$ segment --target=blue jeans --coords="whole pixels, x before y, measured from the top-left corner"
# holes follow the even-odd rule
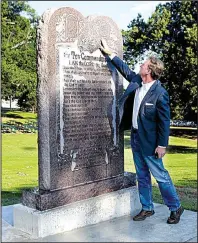
[[[142,152],[140,145],[138,132],[131,134],[131,144],[133,155],[134,162],[136,170],[136,173],[138,184],[139,195],[143,210],[153,210],[154,207],[152,199],[152,194],[151,173],[157,182],[163,199],[165,204],[166,204],[170,211],[175,211],[181,206],[180,201],[175,188],[168,172],[164,167],[162,159],[156,159],[155,156],[145,156]]]

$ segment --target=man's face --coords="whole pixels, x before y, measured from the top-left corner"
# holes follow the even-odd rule
[[[150,64],[150,60],[146,60],[143,64],[140,65],[140,69],[139,73],[141,76],[145,76],[149,74],[150,72],[150,70],[148,66]]]

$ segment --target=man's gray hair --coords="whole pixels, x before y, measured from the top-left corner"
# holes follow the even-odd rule
[[[150,56],[148,59],[150,62],[148,66],[151,71],[151,77],[155,80],[159,79],[161,76],[163,72],[164,68],[164,63],[158,58],[154,56]]]

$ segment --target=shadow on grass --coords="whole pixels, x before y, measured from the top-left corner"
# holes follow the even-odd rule
[[[167,154],[175,154],[180,153],[184,154],[186,153],[188,154],[193,153],[191,154],[197,153],[197,149],[193,147],[184,146],[170,145],[169,145],[167,149]],[[124,143],[125,149],[130,149],[131,147],[130,143],[130,139],[129,137],[125,137],[125,139]]]
[[[188,187],[189,189],[196,190],[196,195],[197,193],[197,180],[193,180],[188,178],[183,178],[180,180],[179,178],[177,181],[177,185],[178,183],[177,187],[180,188],[184,188]]]
[[[126,136],[130,136],[131,135],[131,131],[130,130],[126,130],[125,132],[124,130],[124,135]]]
[[[2,117],[15,118],[25,119],[23,118],[25,117],[20,116],[22,115],[14,114],[6,114],[4,113]],[[26,117],[26,119],[27,119],[27,118]]]
[[[175,185],[178,194],[182,205],[185,209],[195,211],[196,213],[197,209],[197,190],[196,188],[192,188],[187,186],[181,186]],[[157,185],[153,185],[152,187],[153,195],[153,201],[156,203],[160,203],[164,204],[160,191]]]
[[[125,136],[124,141],[124,148],[127,149],[131,148],[130,141],[130,136]]]
[[[25,114],[25,117],[23,112],[20,114],[20,112],[14,111],[16,112],[12,111],[14,112],[6,111],[2,111],[1,114],[2,117],[12,118],[19,119],[25,119],[23,120],[31,119],[35,119],[37,118],[33,116],[31,112],[31,114],[26,113],[28,114]],[[17,114],[18,112],[19,114]]]
[[[170,136],[175,136],[183,138],[192,139],[196,139],[197,137],[197,130],[185,129],[187,130],[183,129],[171,129],[170,132]]]
[[[34,187],[20,187],[22,188],[12,189],[12,191],[1,191],[1,204],[2,206],[6,206],[16,204],[21,203],[22,195],[23,190],[30,190],[36,188]]]
[[[169,154],[184,153],[184,154],[186,153],[190,154],[191,153],[197,153],[198,149],[194,147],[175,145],[169,145],[167,149],[167,153]],[[131,148],[130,141],[130,131],[127,131],[125,132],[124,145],[126,149],[130,149]]]
[[[15,192],[17,191],[2,191],[1,194],[1,202],[2,206],[6,206],[16,204],[21,203],[22,190],[21,192],[19,191]]]
[[[183,146],[169,145],[167,149],[167,153],[169,154],[182,153],[197,153],[197,149],[193,147]]]
[[[34,147],[23,147],[24,150],[30,150],[28,151],[36,150],[38,148]]]
[[[170,136],[175,136],[184,138],[193,139],[197,139],[197,137],[198,131],[196,130],[192,130],[187,128],[185,129],[177,129],[171,128],[170,131]],[[130,130],[128,130],[124,132],[125,136],[130,136],[131,133]]]

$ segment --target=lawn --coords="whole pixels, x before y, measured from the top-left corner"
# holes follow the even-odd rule
[[[5,123],[9,121],[13,121],[23,123],[27,123],[29,121],[36,121],[37,119],[37,115],[38,114],[29,112],[15,111],[5,111],[7,112],[2,112],[2,123]]]
[[[19,199],[21,195],[21,191],[25,188],[29,188],[34,187],[38,185],[38,167],[37,160],[38,162],[37,155],[37,134],[2,134],[2,205],[7,205],[19,202]]]
[[[38,179],[37,134],[2,134],[2,205],[7,205],[20,202],[21,191],[26,188],[32,188],[38,185]],[[197,167],[196,158],[197,154],[196,149],[197,143],[195,139],[190,139],[178,137],[174,137],[170,136],[170,145],[168,153],[164,158],[164,163],[171,176],[180,196],[184,208],[197,211]],[[135,172],[130,145],[130,141],[129,132],[125,132],[125,171]],[[163,203],[155,181],[153,178],[153,187],[154,201],[156,202]]]
[[[197,211],[197,143],[196,139],[190,139],[170,136],[169,141],[169,147],[167,153],[164,158],[164,167],[168,170],[171,177],[176,187],[182,203],[184,208],[192,210]],[[130,146],[130,133],[126,131],[125,136],[125,171],[135,172],[135,169],[132,157],[132,154]],[[162,203],[162,199],[156,182],[152,176],[153,190],[153,198],[155,202]]]

